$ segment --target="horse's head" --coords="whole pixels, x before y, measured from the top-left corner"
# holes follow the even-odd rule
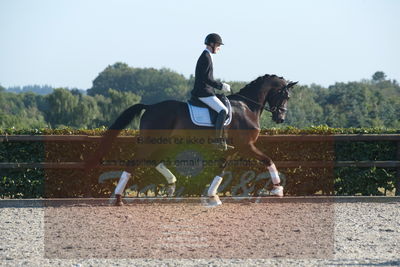
[[[290,96],[290,92],[291,88],[297,84],[297,82],[290,82],[286,81],[283,77],[279,77],[275,75],[268,75],[268,74],[259,77],[247,85],[239,91],[236,95],[244,99],[243,101],[248,102],[248,104],[253,105],[257,108],[264,108],[272,113],[272,118],[276,123],[280,123],[284,122],[286,116],[287,108],[287,103]],[[269,108],[265,108],[268,101]]]
[[[291,88],[299,82],[288,82],[282,78],[274,79],[271,83],[271,88],[267,96],[266,100],[269,105],[269,109],[266,109],[272,113],[272,120],[277,123],[283,123],[286,117],[288,100],[289,101]]]

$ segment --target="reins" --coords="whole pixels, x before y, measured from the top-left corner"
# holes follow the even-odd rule
[[[253,100],[238,93],[233,95],[237,95],[253,103],[259,105],[257,106],[263,107],[263,105]]]
[[[262,103],[261,105],[260,103],[253,100],[238,93],[234,94],[243,98],[259,106],[267,111],[272,112],[274,112],[276,109],[276,107],[272,108],[273,109],[265,107]]]

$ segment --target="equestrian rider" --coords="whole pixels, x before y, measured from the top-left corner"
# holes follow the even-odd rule
[[[220,46],[223,45],[221,37],[215,33],[210,33],[205,39],[206,48],[202,53],[197,61],[195,73],[195,81],[193,90],[191,92],[192,96],[196,97],[218,113],[218,116],[215,124],[216,132],[216,140],[219,140],[214,144],[223,150],[227,150],[227,145],[225,140],[223,137],[223,127],[228,111],[227,107],[216,97],[214,89],[218,89],[228,93],[231,92],[230,86],[231,85],[214,80],[213,73],[213,65],[212,54],[216,54],[220,50]]]

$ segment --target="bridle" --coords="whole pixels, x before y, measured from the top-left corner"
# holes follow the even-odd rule
[[[283,100],[288,99],[290,98],[289,89],[287,85],[286,86],[279,90],[277,94],[281,98],[280,101],[277,101],[277,105],[276,105],[272,107],[265,107],[265,104],[262,104],[245,96],[238,93],[235,95],[237,95],[257,105],[267,111],[273,113],[277,111],[278,110],[283,112],[287,112],[287,108],[283,107]]]

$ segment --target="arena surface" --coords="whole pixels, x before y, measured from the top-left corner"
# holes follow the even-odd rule
[[[303,198],[221,198],[223,206],[211,206],[207,199],[132,199],[123,207],[112,207],[107,199],[35,200],[0,200],[0,261],[2,266],[200,266],[400,266],[400,197],[307,197]]]

